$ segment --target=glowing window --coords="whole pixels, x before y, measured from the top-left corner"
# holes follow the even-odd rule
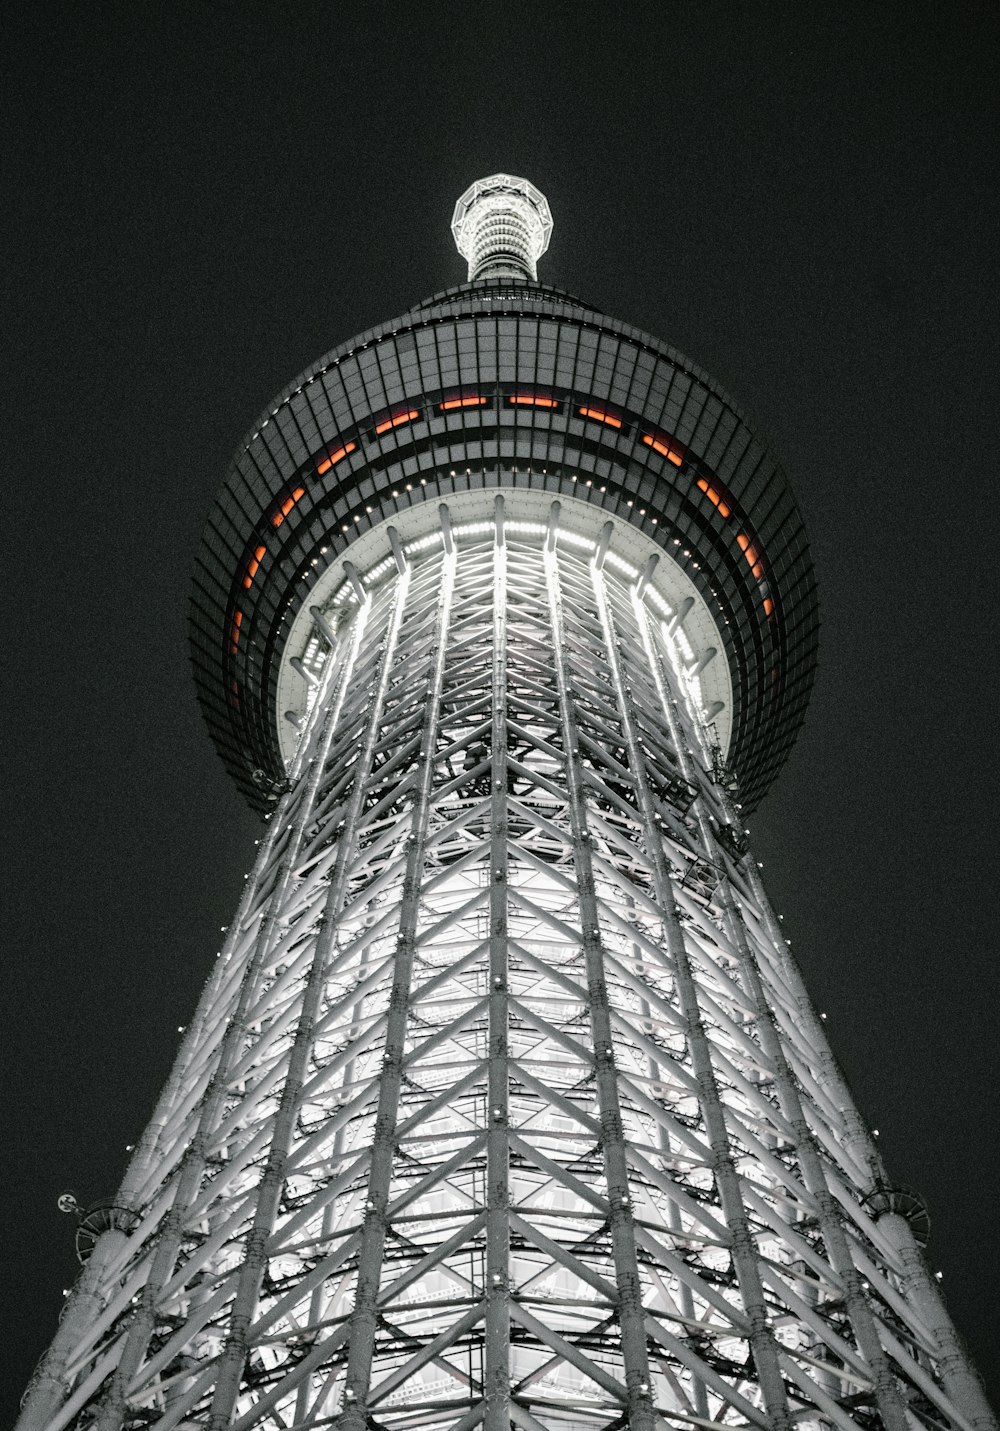
[[[731,513],[729,506],[724,501],[718,492],[704,479],[698,479],[696,485],[718,509],[722,517],[728,518]]]
[[[683,456],[669,444],[665,438],[644,434],[642,438],[643,443],[650,447],[660,455],[666,457],[670,462],[679,467],[683,464]]]
[[[763,607],[765,616],[770,617],[772,616],[774,609],[774,601],[768,597],[763,599]]]
[[[305,494],[305,489],[300,487],[294,490],[281,504],[278,511],[272,516],[272,526],[279,527],[295,505]]]
[[[480,395],[467,395],[442,401],[439,405],[440,411],[451,411],[457,409],[487,405],[488,398]]]
[[[237,609],[234,613],[230,636],[230,647],[231,653],[235,654],[237,651],[239,636],[243,618],[243,613],[241,609]]]
[[[510,405],[523,406],[530,406],[553,410],[558,408],[559,404],[557,400],[546,395],[527,393],[518,393],[510,395],[509,399]]]
[[[578,414],[591,420],[598,421],[615,429],[621,429],[623,425],[621,419],[615,415],[603,409],[586,406],[578,408]]]
[[[737,543],[744,554],[755,578],[759,580],[763,574],[763,567],[759,559],[758,553],[748,537],[743,533],[738,533],[737,538]]]
[[[357,448],[354,442],[349,442],[328,455],[317,467],[317,475],[323,475]]]
[[[256,548],[254,556],[248,564],[246,573],[243,583],[244,587],[248,589],[250,588],[258,570],[261,562],[266,552],[266,547],[262,545]]]
[[[419,417],[419,410],[412,409],[391,417],[376,425],[375,430],[376,435],[380,435],[394,428],[412,421]]]

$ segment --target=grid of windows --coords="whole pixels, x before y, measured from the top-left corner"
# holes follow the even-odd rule
[[[201,703],[221,756],[252,803],[262,804],[267,783],[282,777],[275,720],[277,674],[286,633],[326,564],[340,558],[355,536],[415,503],[478,487],[528,486],[581,498],[646,531],[687,568],[722,630],[734,682],[732,758],[748,809],[760,798],[786,756],[805,711],[815,664],[818,607],[807,541],[787,480],[745,419],[711,380],[670,348],[555,291],[528,283],[475,283],[448,292],[334,352],[291,384],[248,437],[223,486],[199,551],[192,607],[192,655]]]

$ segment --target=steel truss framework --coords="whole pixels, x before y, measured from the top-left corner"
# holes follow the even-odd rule
[[[984,1431],[993,1419],[829,1048],[768,902],[664,626],[633,583],[607,566],[609,527],[584,551],[561,540],[556,504],[546,533],[511,528],[498,495],[482,520],[406,551],[393,533],[394,569],[369,590],[355,575],[293,771],[171,1076],[116,1200],[137,1217],[109,1217],[24,1403],[22,1428],[290,1428],[609,1431],[617,1427],[937,1427]]]

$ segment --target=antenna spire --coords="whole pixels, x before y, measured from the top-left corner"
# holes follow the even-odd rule
[[[537,281],[537,260],[547,249],[553,226],[548,202],[538,189],[525,179],[501,173],[474,182],[459,199],[453,216],[452,230],[458,250],[467,261],[469,281],[502,277]]]

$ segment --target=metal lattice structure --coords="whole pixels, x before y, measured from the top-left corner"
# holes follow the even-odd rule
[[[995,1424],[920,1252],[927,1219],[918,1199],[891,1184],[841,1076],[760,881],[698,676],[708,661],[689,645],[670,577],[583,502],[513,499],[500,471],[460,508],[426,504],[421,527],[386,525],[369,563],[339,567],[297,669],[307,693],[283,790],[275,790],[258,858],[165,1090],[115,1199],[92,1216],[86,1263],[24,1403],[21,1431],[264,1428],[600,1431],[708,1426],[987,1430]]]

